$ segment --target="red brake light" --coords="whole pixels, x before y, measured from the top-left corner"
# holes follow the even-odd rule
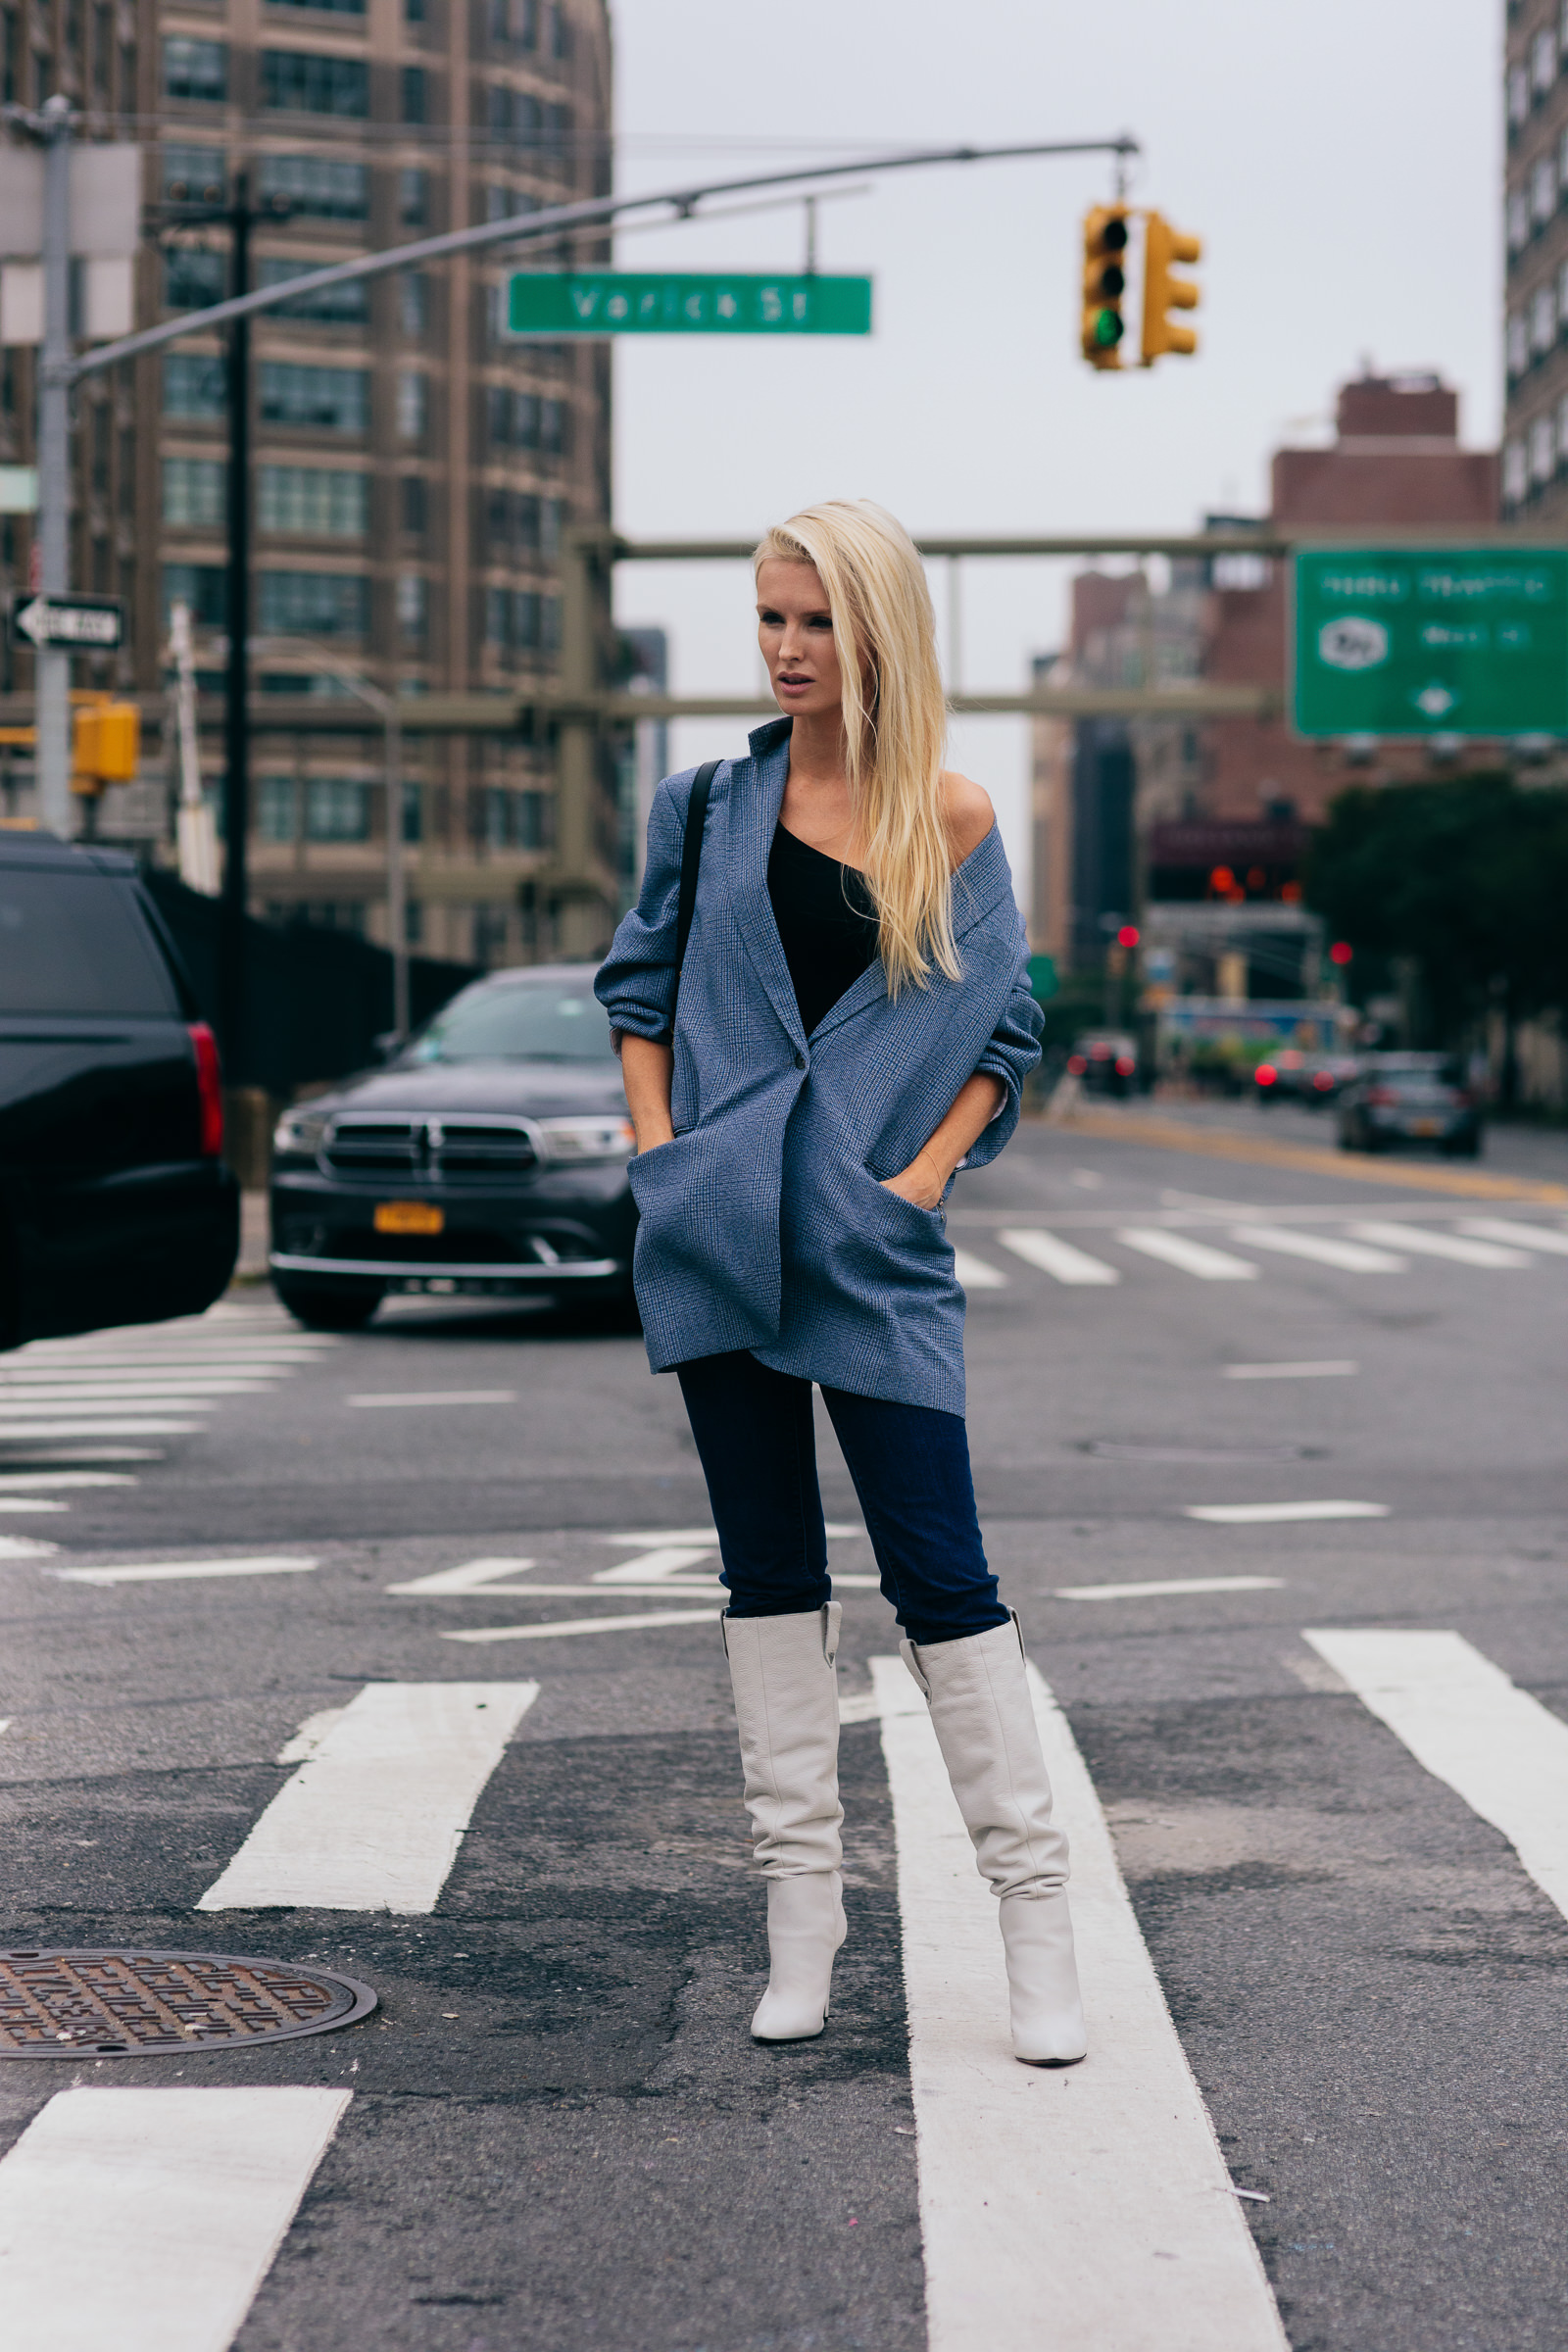
[[[1323,1071],[1315,1072],[1312,1083],[1315,1089],[1322,1091],[1327,1091],[1332,1087],[1334,1082],[1331,1074]]]
[[[1398,1099],[1396,1089],[1386,1086],[1375,1085],[1368,1088],[1365,1099],[1368,1103],[1375,1106],[1389,1106],[1396,1103]]]
[[[1124,1077],[1132,1076],[1136,1067],[1135,1059],[1126,1055],[1117,1056],[1114,1066],[1117,1074]]]
[[[1273,1085],[1277,1079],[1277,1070],[1270,1064],[1265,1062],[1257,1065],[1254,1071],[1255,1082],[1264,1087]]]
[[[1084,1056],[1076,1054],[1069,1057],[1067,1067],[1070,1074],[1082,1076],[1085,1072],[1088,1065]]]
[[[202,1157],[216,1157],[221,1154],[223,1143],[223,1111],[219,1049],[213,1031],[204,1021],[189,1025],[188,1031],[195,1058],[199,1101],[199,1150]]]

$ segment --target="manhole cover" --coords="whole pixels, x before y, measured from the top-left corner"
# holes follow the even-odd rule
[[[328,2031],[355,2023],[377,2006],[373,1990],[348,1977],[272,1960],[209,1954],[152,1952],[129,1949],[0,1950],[0,2057],[147,2055],[269,2042]]]
[[[1097,1458],[1133,1462],[1225,1464],[1234,1465],[1319,1457],[1325,1449],[1291,1444],[1246,1448],[1232,1448],[1126,1444],[1106,1441],[1090,1441],[1081,1449]]]

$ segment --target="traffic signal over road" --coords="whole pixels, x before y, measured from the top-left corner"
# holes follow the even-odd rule
[[[1118,369],[1122,365],[1117,349],[1126,331],[1122,304],[1126,289],[1125,258],[1128,241],[1128,208],[1119,205],[1093,207],[1084,220],[1084,255],[1081,346],[1084,357],[1098,369]]]
[[[1175,229],[1159,213],[1152,211],[1147,216],[1145,250],[1141,358],[1147,368],[1165,353],[1190,356],[1198,350],[1197,332],[1167,316],[1172,311],[1194,311],[1200,306],[1200,289],[1193,280],[1172,274],[1172,264],[1194,265],[1201,259],[1201,239]]]

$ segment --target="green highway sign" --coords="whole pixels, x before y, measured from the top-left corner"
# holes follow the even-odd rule
[[[611,271],[564,273],[520,271],[510,278],[507,330],[511,336],[596,337],[623,334],[869,334],[872,280],[862,277],[712,273],[644,274]]]
[[[1311,737],[1568,734],[1568,550],[1493,548],[1431,551],[1301,550],[1294,558],[1293,721],[1298,733]]]

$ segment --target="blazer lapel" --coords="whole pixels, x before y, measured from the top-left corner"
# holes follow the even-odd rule
[[[735,763],[728,798],[731,852],[730,883],[734,915],[748,953],[767,996],[787,1033],[798,1049],[805,1048],[806,1036],[767,890],[767,862],[788,774],[790,722],[786,717],[754,731],[750,739],[752,758]]]

